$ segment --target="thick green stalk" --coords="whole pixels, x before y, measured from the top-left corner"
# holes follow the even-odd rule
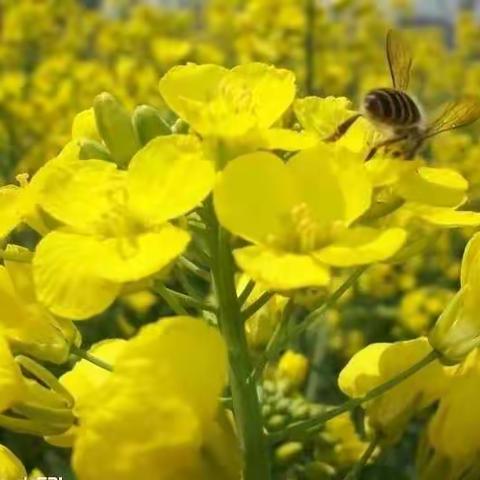
[[[210,247],[212,259],[211,267],[218,301],[218,313],[219,325],[227,345],[230,370],[230,383],[233,405],[237,428],[244,454],[244,480],[267,480],[271,478],[266,440],[263,431],[263,420],[255,380],[252,374],[252,366],[245,336],[243,319],[236,292],[234,276],[235,271],[228,233],[220,226],[213,215],[210,215]]]

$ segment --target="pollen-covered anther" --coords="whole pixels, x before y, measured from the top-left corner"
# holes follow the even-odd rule
[[[101,221],[99,222],[98,229],[106,239],[113,238],[117,240],[117,249],[121,258],[127,258],[135,254],[138,248],[137,235],[144,230],[144,226],[131,213],[128,207],[128,193],[125,188],[120,188],[109,192],[111,208],[108,212],[103,215]]]
[[[16,175],[16,177],[15,177],[19,185],[23,188],[27,187],[29,178],[29,174],[27,173],[23,173]]]

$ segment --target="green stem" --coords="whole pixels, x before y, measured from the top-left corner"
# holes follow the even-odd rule
[[[181,316],[188,315],[187,311],[180,302],[176,296],[172,295],[171,291],[160,281],[156,281],[154,285],[154,291],[159,294],[168,305],[175,314]]]
[[[378,444],[377,438],[373,438],[364,452],[361,457],[344,479],[345,480],[356,480],[363,469],[374,452]]]
[[[255,283],[253,280],[249,280],[247,284],[244,288],[240,294],[238,298],[238,301],[241,307],[245,303],[249,296],[252,292],[255,287]]]
[[[181,257],[180,257],[178,261],[180,265],[194,274],[199,277],[205,280],[209,280],[209,272],[203,269],[187,258],[183,256]]]
[[[230,370],[230,384],[237,429],[244,452],[244,465],[243,480],[269,480],[271,476],[266,441],[263,431],[263,420],[255,381],[252,375],[252,366],[245,335],[243,319],[236,293],[234,276],[235,272],[233,258],[229,242],[229,235],[218,223],[213,213],[213,209],[210,203],[209,228],[209,241],[212,260],[211,268],[219,306],[219,325],[227,345]]]
[[[0,413],[0,427],[19,433],[33,435],[43,437],[41,436],[58,435],[64,433],[69,427],[68,423],[64,425],[50,424],[21,418],[11,417]]]
[[[257,364],[255,371],[255,377],[259,378],[267,364],[290,342],[298,337],[307,328],[322,319],[327,310],[333,307],[343,295],[357,280],[369,266],[361,266],[356,269],[338,289],[334,291],[330,297],[319,305],[314,306],[315,309],[307,315],[301,323],[290,329],[290,316],[293,310],[293,305],[290,300],[282,315],[282,320],[277,326],[271,338],[263,355]]]
[[[59,381],[56,376],[43,366],[32,359],[23,355],[16,355],[15,360],[20,367],[29,373],[47,387],[58,394],[61,397],[67,408],[73,408],[75,401],[71,394]],[[72,346],[71,350],[76,347]]]
[[[272,360],[282,348],[285,343],[284,339],[288,330],[291,315],[293,308],[293,303],[290,299],[283,311],[281,320],[277,325],[271,337],[263,354],[257,363],[253,375],[256,379],[261,378],[264,369],[270,360]]]
[[[88,352],[81,349],[77,347],[71,346],[71,353],[85,360],[86,360],[100,368],[101,368],[110,372],[113,372],[113,366],[104,361]]]
[[[265,292],[241,312],[244,320],[244,321],[252,316],[261,308],[272,298],[273,294],[272,292]]]
[[[313,94],[314,84],[314,64],[315,42],[314,31],[315,33],[315,0],[305,0],[305,10],[306,24],[304,44],[305,60],[305,93],[307,96]]]
[[[388,381],[376,387],[363,396],[351,399],[338,406],[331,409],[313,418],[291,424],[281,432],[274,432],[269,435],[271,440],[276,441],[288,437],[304,436],[306,434],[312,434],[319,430],[325,422],[345,412],[350,411],[359,406],[382,395],[397,385],[413,375],[425,367],[432,362],[438,359],[438,355],[436,351],[432,351],[421,360]]]
[[[201,310],[209,311],[216,314],[216,308],[212,305],[200,301],[194,298],[179,292],[173,290],[168,288],[165,288],[169,295],[177,299],[184,304],[188,306],[194,307]]]

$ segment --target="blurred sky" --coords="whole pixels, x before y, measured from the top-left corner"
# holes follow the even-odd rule
[[[445,20],[452,19],[460,8],[472,8],[480,18],[480,0],[413,0],[413,2],[416,14],[420,17],[434,18],[436,17]],[[190,6],[203,0],[143,0],[147,3],[172,7],[181,7]],[[391,0],[379,0],[379,2],[388,5],[392,3]],[[332,0],[319,0],[320,2],[324,1],[328,2]],[[357,0],[359,3],[363,0]]]
[[[453,24],[457,13],[463,8],[471,9],[473,15],[480,21],[480,0],[409,0],[412,2],[415,18],[420,23],[441,23],[445,25]],[[186,8],[198,6],[209,1],[207,0],[133,0],[139,3],[143,3],[172,8]],[[107,11],[114,11],[121,4],[128,3],[129,0],[82,0],[85,2],[90,2],[103,4]],[[395,0],[377,0],[379,5],[385,9],[387,14],[394,13],[394,8],[392,11],[391,5],[395,3]],[[317,0],[317,2],[329,5],[337,0]],[[360,3],[364,0],[355,0],[356,2]],[[300,3],[304,0],[298,0]]]

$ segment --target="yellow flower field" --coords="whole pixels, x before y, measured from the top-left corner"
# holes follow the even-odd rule
[[[0,480],[58,478],[73,480],[404,480],[480,480],[480,415],[476,405],[480,392],[480,120],[480,23],[472,9],[459,10],[447,23],[424,21],[414,1],[332,0],[207,0],[186,6],[137,1],[5,0],[0,8],[0,443]]]

